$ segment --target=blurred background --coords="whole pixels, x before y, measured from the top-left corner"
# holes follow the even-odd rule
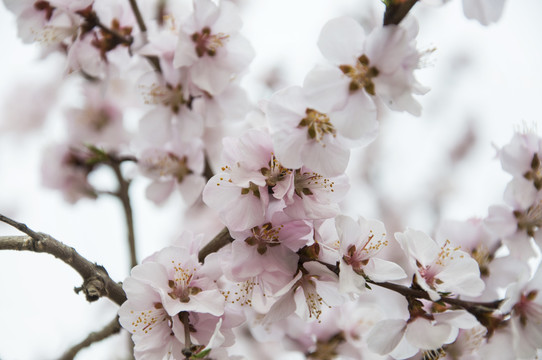
[[[542,101],[542,20],[542,2],[537,0],[507,1],[501,21],[487,27],[464,17],[460,0],[452,0],[441,6],[419,3],[412,11],[419,23],[418,49],[427,52],[416,78],[431,89],[429,93],[418,98],[424,110],[421,117],[383,111],[379,138],[368,147],[354,151],[348,171],[352,187],[343,205],[345,213],[383,220],[390,234],[411,227],[432,234],[441,219],[463,219],[486,216],[489,205],[501,202],[505,185],[509,179],[495,159],[497,148],[507,143],[517,129],[537,129]],[[77,249],[81,255],[104,266],[114,280],[121,281],[128,275],[129,264],[122,208],[115,198],[102,197],[95,201],[83,199],[74,205],[66,204],[60,193],[42,187],[40,170],[44,147],[62,136],[62,108],[81,101],[65,87],[57,94],[60,101],[50,112],[46,123],[39,130],[27,131],[27,124],[13,122],[13,118],[29,110],[28,103],[40,101],[45,108],[51,101],[39,90],[63,73],[63,60],[55,55],[42,60],[37,46],[23,45],[18,38],[15,18],[0,2],[0,80],[0,213],[25,223],[34,230],[47,233]],[[46,254],[0,251],[0,359],[55,359],[89,333],[100,329],[114,317],[118,307],[105,298],[91,304],[72,290],[82,283],[79,275],[63,263]],[[315,65],[324,62],[316,45],[321,27],[335,16],[348,15],[367,25],[381,22],[383,7],[379,0],[290,0],[258,1],[238,0],[244,23],[242,31],[256,49],[256,57],[242,83],[254,104],[282,87],[302,83],[305,74]],[[195,228],[193,222],[197,215],[191,215],[189,224],[185,222],[186,209],[178,195],[159,208],[144,198],[144,190],[149,181],[136,179],[131,187],[140,260],[170,243],[186,228]],[[120,359],[126,356],[127,343],[124,336],[115,336],[79,353],[77,359]],[[92,180],[110,189],[114,188],[114,177],[107,171],[100,171]],[[16,230],[0,223],[0,235],[19,234]]]

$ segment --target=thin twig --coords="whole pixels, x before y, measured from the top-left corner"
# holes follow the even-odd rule
[[[384,25],[398,25],[406,16],[411,9],[417,2],[419,0],[389,0],[389,3],[386,8],[383,21]]]
[[[181,311],[178,316],[184,327],[185,343],[185,345],[182,351],[183,355],[184,355],[186,360],[189,360],[192,356],[192,345],[191,341],[190,332],[189,313],[186,311]]]
[[[129,2],[139,27],[142,33],[146,33],[147,29],[145,23],[138,6],[136,0],[129,0]]]
[[[204,262],[206,256],[219,250],[223,247],[230,243],[234,240],[229,233],[229,230],[225,227],[205,246],[199,251],[198,258],[200,262]]]
[[[126,295],[122,289],[122,285],[112,280],[103,266],[98,265],[89,261],[78,253],[75,249],[66,245],[47,234],[41,233],[34,233],[38,236],[0,236],[0,250],[32,251],[38,253],[47,253],[52,255],[61,260],[70,266],[80,274],[84,281],[82,286],[74,289],[77,293],[81,291],[85,293],[87,301],[91,302],[95,301],[101,297],[107,297],[114,302],[121,306],[126,300]]]
[[[41,234],[34,231],[29,228],[24,224],[16,221],[5,216],[1,214],[0,215],[0,221],[1,221],[15,228],[33,238],[37,239],[38,241],[41,240]]]
[[[203,175],[207,181],[213,177],[214,175],[214,173],[210,165],[210,163],[207,154],[205,156],[205,166]]]
[[[124,211],[128,234],[127,238],[130,252],[130,267],[132,268],[137,265],[137,258],[135,240],[135,234],[132,208],[129,193],[130,182],[125,179],[120,168],[120,160],[114,158],[111,155],[111,161],[107,164],[113,169],[119,185],[118,191],[114,195],[121,201]]]
[[[437,301],[446,303],[450,305],[457,306],[463,308],[468,311],[471,311],[468,309],[483,309],[488,311],[495,310],[499,307],[503,300],[498,300],[491,302],[475,302],[467,301],[456,298],[449,298],[443,296]],[[405,286],[387,282],[376,282],[371,280],[367,280],[367,284],[368,283],[382,287],[394,291],[403,295],[404,296],[408,296],[432,301],[429,295],[426,291],[409,288]]]
[[[118,44],[123,44],[130,47],[133,42],[133,37],[129,35],[125,36],[124,35],[109,27],[102,23],[99,18],[95,11],[93,11],[91,7],[86,7],[88,8],[75,12],[83,18],[87,22],[82,26],[84,34],[89,31],[96,27],[100,29],[105,33],[109,34]]]
[[[119,333],[121,329],[121,327],[118,321],[117,315],[109,324],[105,326],[102,330],[90,333],[84,340],[67,350],[59,360],[73,360],[79,351],[91,345],[96,342],[103,340],[112,335]]]

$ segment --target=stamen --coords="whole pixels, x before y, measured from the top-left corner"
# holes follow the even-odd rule
[[[325,134],[330,134],[335,137],[336,135],[336,130],[327,115],[319,112],[313,109],[307,108],[306,111],[306,117],[302,119],[298,125],[298,128],[307,127],[308,137],[309,139],[313,139],[320,143],[323,138]]]
[[[209,56],[215,56],[218,49],[219,48],[224,46],[224,42],[229,38],[229,35],[222,33],[215,34],[211,34],[211,30],[209,27],[205,27],[199,32],[192,34],[191,40],[195,43],[195,47],[196,53],[198,57],[202,57],[207,54]]]
[[[366,55],[361,55],[357,60],[355,66],[348,65],[344,65],[338,66],[344,74],[351,78],[351,81],[349,87],[350,92],[354,92],[362,88],[369,94],[375,95],[375,86],[373,82],[374,77],[378,76],[379,72],[377,68],[373,66],[369,66],[370,62]]]

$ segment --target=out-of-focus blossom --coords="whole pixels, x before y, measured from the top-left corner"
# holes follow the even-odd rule
[[[42,179],[43,185],[49,188],[59,190],[63,193],[64,199],[70,203],[74,203],[83,198],[96,198],[97,194],[92,186],[88,181],[88,175],[93,167],[86,162],[92,156],[85,152],[77,150],[68,144],[58,144],[49,146],[44,152],[41,165]]]
[[[475,19],[484,25],[488,25],[491,23],[497,22],[501,17],[506,0],[463,0],[463,10],[466,17],[470,19]]]
[[[138,165],[143,174],[154,180],[147,188],[146,193],[146,197],[157,204],[163,203],[177,187],[187,204],[192,205],[200,195],[205,185],[205,180],[202,174],[204,166],[204,156],[201,142],[196,140],[191,142],[174,142],[170,147],[165,146],[161,148],[155,147],[147,148],[143,151],[138,160]]]

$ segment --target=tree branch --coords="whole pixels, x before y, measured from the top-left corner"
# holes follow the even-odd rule
[[[1,221],[15,228],[33,238],[39,241],[42,240],[42,234],[36,232],[27,227],[27,225],[20,223],[5,216],[1,214],[0,215],[0,221]]]
[[[137,22],[141,32],[146,33],[147,29],[145,23],[138,6],[136,0],[129,0],[129,2]]]
[[[497,309],[502,302],[502,300],[498,300],[491,302],[476,302],[466,301],[456,298],[449,298],[442,296],[438,302],[443,302],[455,306],[460,307],[472,313],[472,311],[492,311]],[[377,282],[370,280],[366,280],[368,283],[382,287],[399,293],[406,297],[407,296],[432,301],[427,292],[423,290],[419,290],[388,282]]]
[[[63,261],[80,274],[84,281],[82,286],[74,289],[77,293],[82,290],[85,294],[88,302],[95,301],[101,297],[107,297],[114,302],[120,305],[126,301],[126,297],[122,285],[112,280],[109,276],[105,268],[89,261],[76,252],[74,248],[68,246],[60,242],[49,235],[42,233],[34,233],[38,236],[0,236],[0,250],[32,251],[38,253],[48,253]]]
[[[384,25],[398,25],[408,13],[411,9],[417,2],[419,0],[388,0],[387,3],[383,21]]]
[[[119,333],[121,329],[121,327],[118,321],[118,317],[115,317],[112,321],[101,330],[99,331],[90,333],[84,340],[66,351],[60,359],[61,360],[73,360],[77,353],[81,350],[91,345],[96,342],[103,340],[112,335]]]
[[[120,166],[122,160],[115,158],[113,155],[109,155],[109,161],[106,163],[113,169],[119,185],[118,191],[114,194],[121,202],[123,207],[127,229],[127,238],[130,254],[130,269],[137,265],[137,258],[135,240],[135,234],[133,217],[133,213],[130,200],[129,191],[130,182],[125,179],[122,173]]]
[[[189,313],[185,311],[181,311],[178,315],[180,320],[182,323],[184,327],[185,342],[185,346],[182,351],[183,356],[184,355],[186,360],[189,360],[192,356],[192,346],[190,332]]]
[[[198,260],[203,263],[206,256],[219,250],[223,247],[230,243],[234,240],[229,233],[229,230],[225,227],[205,246],[200,250],[198,256]]]

